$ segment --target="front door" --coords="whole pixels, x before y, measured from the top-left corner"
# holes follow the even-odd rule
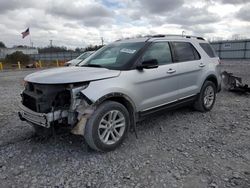
[[[176,101],[178,96],[178,63],[173,63],[170,48],[168,42],[156,42],[149,46],[148,48],[144,53],[141,58],[141,62],[149,60],[156,59],[159,65],[158,68],[147,69],[139,70],[132,70],[127,72],[128,79],[132,82],[133,92],[137,99],[138,111],[145,111],[155,107],[157,107]]]

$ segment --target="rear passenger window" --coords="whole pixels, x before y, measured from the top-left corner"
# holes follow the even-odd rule
[[[209,57],[217,57],[216,53],[215,52],[211,46],[209,45],[211,44],[205,43],[200,43],[200,45],[205,52],[206,52]]]
[[[169,44],[168,42],[156,42],[158,43],[154,43],[147,49],[142,57],[142,61],[145,61],[155,59],[157,60],[159,65],[168,64],[168,63],[172,63],[172,58],[170,49]]]
[[[195,49],[191,43],[185,42],[173,42],[170,44],[172,44],[174,51],[174,55],[176,63],[177,62],[191,61],[200,59],[200,56],[196,49]]]

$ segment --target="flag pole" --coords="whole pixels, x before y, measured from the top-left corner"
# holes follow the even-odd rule
[[[31,36],[30,27],[29,30],[29,36],[30,42],[30,46],[33,47],[32,40],[31,41]]]

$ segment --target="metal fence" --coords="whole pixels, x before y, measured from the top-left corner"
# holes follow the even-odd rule
[[[38,54],[38,49],[34,48],[22,47],[4,48],[1,48],[0,46],[0,59],[5,59],[6,57],[6,56],[18,51],[23,53],[24,54],[28,54],[26,55],[33,54]]]
[[[72,59],[74,59],[79,56],[79,55],[83,53],[84,52],[59,52],[57,53],[46,53],[34,54],[28,55],[33,59],[31,60],[38,61],[53,61],[57,60],[62,61],[68,61]]]
[[[250,59],[250,41],[249,39],[247,40],[234,40],[222,41],[212,42],[210,43],[215,50],[218,55],[221,59]]]

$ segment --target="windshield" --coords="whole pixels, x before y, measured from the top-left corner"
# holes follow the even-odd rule
[[[78,65],[81,66],[102,67],[110,69],[121,69],[127,65],[127,64],[134,56],[145,44],[145,42],[133,42],[129,43],[114,43],[104,47],[99,50],[94,54]]]

